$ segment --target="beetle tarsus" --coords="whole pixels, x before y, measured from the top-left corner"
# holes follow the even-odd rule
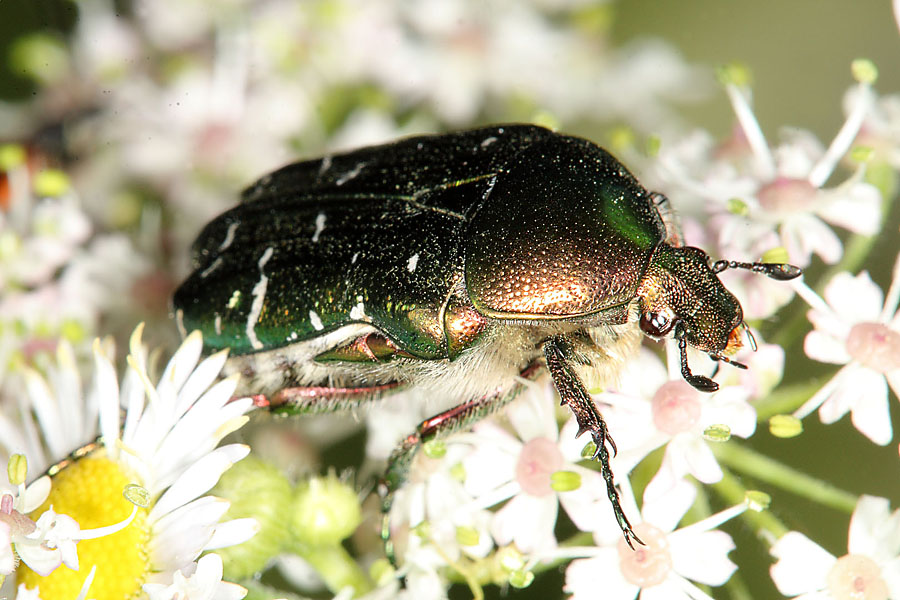
[[[681,374],[686,381],[697,390],[708,393],[714,392],[719,389],[719,385],[710,378],[705,376],[692,374],[689,367],[687,357],[687,341],[684,326],[679,323],[676,327],[676,331],[675,336],[678,342],[680,356]],[[716,357],[720,359],[724,359],[724,357]]]

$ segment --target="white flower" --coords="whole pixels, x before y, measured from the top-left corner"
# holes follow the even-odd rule
[[[603,522],[612,519],[612,510],[608,502],[605,483],[599,473],[575,464],[584,459],[581,453],[587,441],[576,439],[577,425],[573,418],[559,431],[555,413],[556,397],[551,386],[536,390],[528,390],[504,412],[517,436],[512,435],[493,421],[478,423],[471,434],[457,436],[472,445],[472,452],[463,460],[466,476],[466,488],[481,506],[492,506],[509,499],[494,515],[490,529],[499,546],[514,543],[519,550],[525,553],[539,552],[556,545],[554,529],[561,504],[577,528],[592,532]]]
[[[845,365],[815,395],[793,414],[801,419],[817,408],[823,423],[833,423],[849,411],[854,426],[875,443],[885,445],[893,438],[888,405],[888,386],[900,395],[900,316],[897,311],[900,294],[900,255],[894,268],[893,280],[886,299],[882,292],[865,271],[854,277],[848,273],[838,273],[825,288],[824,301],[803,284],[797,284],[797,290],[812,306],[808,316],[816,329],[805,336],[804,348],[807,355],[821,362]]]
[[[222,581],[223,568],[222,559],[216,554],[207,554],[194,563],[175,572],[173,576],[173,581],[171,585],[156,584],[143,584],[143,589],[148,595],[150,600],[238,600],[246,596],[247,590],[241,586],[231,583]]]
[[[781,243],[787,250],[791,262],[804,266],[808,265],[812,254],[817,254],[827,263],[835,263],[842,254],[841,242],[825,222],[862,234],[875,234],[881,225],[881,196],[876,187],[862,181],[862,167],[844,182],[832,188],[823,187],[839,161],[848,151],[873,100],[870,83],[863,81],[857,86],[856,101],[844,125],[828,148],[824,149],[812,134],[797,128],[783,131],[783,143],[774,149],[769,146],[753,113],[745,91],[732,82],[725,85],[741,126],[736,143],[716,149],[707,138],[693,137],[689,151],[682,155],[683,145],[662,151],[657,166],[664,190],[670,189],[678,207],[695,206],[699,212],[706,210],[718,215],[718,243],[724,247],[735,243],[749,250],[761,239],[777,228]],[[755,256],[728,257],[740,260],[759,258]]]
[[[705,439],[709,428],[724,429],[728,434],[747,438],[756,431],[756,412],[748,402],[751,390],[738,386],[724,386],[717,392],[710,394],[699,392],[682,379],[676,367],[672,380],[659,359],[648,350],[642,349],[639,355],[627,363],[620,376],[620,384],[612,391],[604,392],[596,396],[597,403],[610,405],[602,410],[611,430],[615,434],[619,452],[617,463],[630,470],[651,451],[659,446],[667,445],[660,470],[647,486],[647,496],[662,495],[688,473],[703,483],[714,483],[721,479],[723,473]]]
[[[777,561],[770,569],[770,573],[779,591],[784,595],[809,600],[895,599],[900,598],[900,510],[890,511],[888,499],[863,495],[859,500],[850,522],[848,538],[848,554],[837,558],[799,532],[787,532],[770,549]]]
[[[247,399],[231,400],[237,378],[215,382],[227,355],[221,352],[201,361],[202,340],[198,332],[188,336],[166,367],[157,384],[152,384],[147,371],[147,352],[140,342],[141,326],[132,335],[129,368],[120,388],[113,366],[96,342],[94,348],[94,381],[89,393],[82,396],[80,379],[65,359],[51,389],[36,373],[28,373],[28,398],[40,424],[25,422],[24,430],[34,430],[31,435],[0,439],[9,451],[32,452],[35,436],[48,445],[57,461],[74,448],[70,447],[57,454],[65,443],[81,445],[99,435],[99,442],[82,448],[75,456],[50,471],[54,483],[44,508],[49,505],[75,519],[80,527],[100,527],[121,521],[132,506],[121,496],[130,483],[143,488],[149,509],[138,511],[131,524],[118,533],[78,543],[77,560],[82,565],[98,567],[92,593],[98,598],[134,593],[142,583],[170,584],[174,575],[207,549],[237,544],[253,535],[257,524],[250,518],[219,523],[229,503],[204,495],[230,465],[247,454],[248,448],[237,443],[215,448],[223,437],[243,424],[253,401]],[[57,569],[46,578],[21,568],[16,576],[31,589],[53,580],[55,590],[61,585],[75,593],[82,583],[71,570]],[[82,535],[62,535],[58,549],[68,562],[70,547],[61,542]],[[115,553],[116,567],[112,571],[109,562],[110,551]],[[125,410],[124,424],[119,412]]]
[[[572,594],[573,600],[593,599],[598,597],[598,590],[602,590],[603,598],[610,600],[631,600],[638,596],[643,600],[697,600],[710,598],[689,580],[712,586],[723,585],[738,567],[728,559],[728,554],[735,546],[729,535],[714,528],[743,511],[743,505],[732,508],[677,530],[675,528],[697,496],[695,486],[682,480],[664,496],[655,499],[645,498],[641,521],[635,525],[635,531],[645,545],[636,545],[632,550],[619,535],[605,536],[599,532],[594,535],[597,548],[576,548],[564,550],[570,554],[590,557],[572,561],[566,571],[565,591]]]

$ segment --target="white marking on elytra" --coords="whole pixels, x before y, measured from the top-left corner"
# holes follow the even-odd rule
[[[410,257],[408,261],[407,268],[410,273],[413,273],[416,269],[420,254],[416,253]]]
[[[324,327],[322,322],[318,314],[314,311],[310,309],[309,314],[310,322],[316,331],[321,331]]]
[[[341,186],[359,175],[362,170],[367,164],[364,162],[360,162],[352,169],[344,174],[334,182],[337,186]]]
[[[216,312],[214,322],[215,333],[218,335],[222,335],[222,318],[220,314]]]
[[[360,300],[350,311],[350,318],[356,320],[362,320],[366,318],[365,309],[364,303]]]
[[[224,239],[218,248],[219,252],[226,250],[233,242],[236,230],[240,223],[238,222],[233,222],[229,224],[229,225]]]
[[[234,290],[227,304],[227,309],[234,309],[240,301],[241,295],[241,290]]]
[[[268,247],[258,261],[258,266],[260,273],[260,279],[254,287],[252,291],[253,300],[246,324],[246,334],[252,348],[258,350],[263,347],[256,334],[255,327],[258,321],[264,302],[268,279],[264,272],[264,268],[274,251],[273,247]]]
[[[351,260],[351,264],[355,264],[358,258],[360,253],[359,252],[355,252],[352,257]]]
[[[324,229],[326,220],[326,216],[325,213],[319,213],[316,218],[315,224],[316,228],[314,233],[312,237],[312,242],[318,242],[320,235]]]
[[[204,279],[221,265],[223,261],[221,257],[217,257],[210,266],[203,270],[200,274],[201,279]]]
[[[483,194],[483,200],[487,199],[491,193],[497,181],[497,176],[495,175],[488,181],[488,186]]]
[[[320,167],[318,171],[318,176],[322,176],[331,168],[332,164],[332,158],[329,154],[323,157],[321,162]]]
[[[480,148],[485,148],[497,141],[499,139],[496,137],[492,136],[483,140],[480,144]]]

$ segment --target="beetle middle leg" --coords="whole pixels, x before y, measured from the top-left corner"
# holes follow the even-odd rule
[[[445,437],[454,432],[467,428],[497,411],[515,399],[524,386],[520,382],[510,387],[463,403],[431,417],[420,423],[415,432],[405,438],[390,456],[384,478],[378,490],[382,498],[382,511],[383,517],[381,534],[387,556],[392,563],[396,563],[390,532],[390,512],[396,491],[402,486],[408,477],[410,466],[418,451],[424,443]],[[532,363],[519,374],[523,378],[532,380],[538,376],[542,369],[540,363]]]
[[[576,418],[579,429],[576,437],[589,431],[596,446],[593,458],[600,459],[602,476],[606,483],[608,496],[613,508],[615,516],[629,546],[634,548],[632,541],[643,543],[634,532],[622,508],[610,465],[608,445],[616,453],[616,446],[607,429],[607,425],[581,381],[569,364],[570,346],[565,338],[555,336],[547,340],[542,347],[547,366],[561,399],[561,403],[568,406]]]

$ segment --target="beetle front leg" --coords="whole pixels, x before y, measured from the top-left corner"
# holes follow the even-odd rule
[[[389,517],[395,494],[408,478],[409,470],[415,456],[423,444],[435,439],[440,439],[460,430],[468,428],[482,419],[494,413],[514,399],[523,388],[522,383],[517,383],[510,388],[463,403],[427,419],[418,426],[416,432],[406,437],[390,456],[384,478],[379,487],[379,493],[382,498],[382,538],[387,556],[393,565],[397,563],[390,535],[390,524]],[[533,363],[521,372],[520,376],[531,381],[542,371],[539,363]]]
[[[576,418],[579,428],[576,438],[589,431],[597,448],[592,459],[600,459],[602,476],[606,483],[608,496],[613,508],[615,516],[629,546],[634,549],[632,540],[644,544],[634,532],[622,508],[610,465],[607,444],[616,452],[616,446],[608,432],[606,424],[580,379],[570,367],[568,359],[570,348],[568,342],[563,337],[553,337],[546,341],[542,348],[548,368],[561,399],[561,403],[568,406]]]

